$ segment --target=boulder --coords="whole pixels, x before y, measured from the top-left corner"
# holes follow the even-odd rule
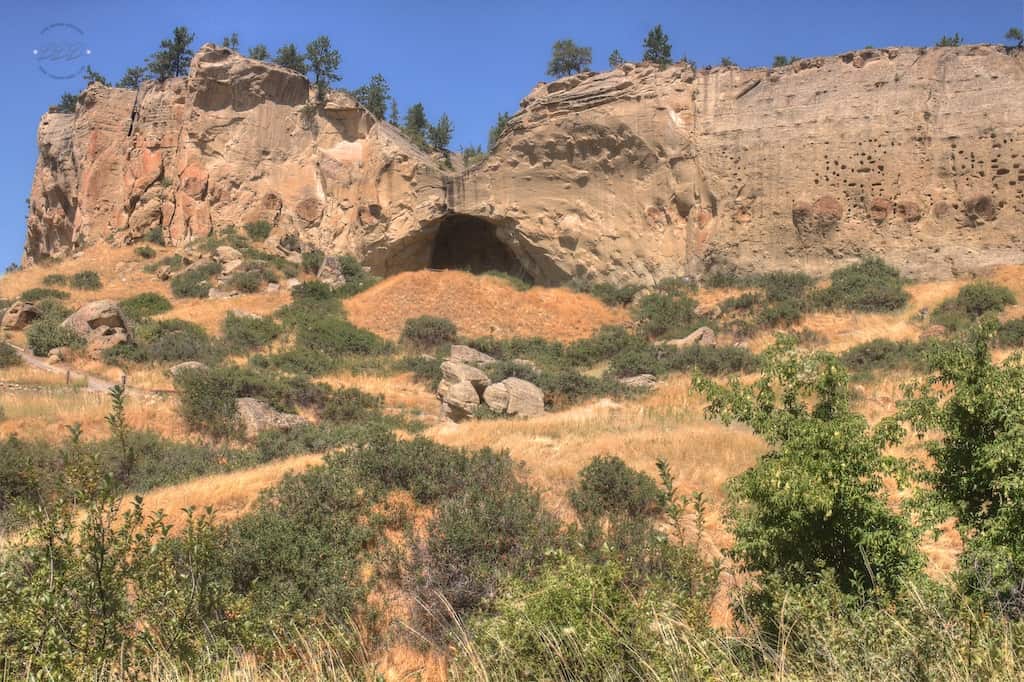
[[[469,382],[479,394],[483,391],[491,382],[489,378],[483,371],[478,368],[468,364],[449,360],[441,363],[442,382],[453,384],[464,382]]]
[[[488,407],[496,412],[512,415],[528,416],[536,416],[544,413],[544,398],[543,391],[535,385],[529,382],[518,378],[511,377],[491,385],[484,390],[483,398]]]
[[[657,380],[655,376],[651,374],[641,374],[636,376],[621,378],[618,380],[620,384],[630,388],[643,389],[651,389],[657,384]]]
[[[67,346],[59,346],[51,349],[48,353],[46,361],[49,364],[56,364],[69,358],[72,353],[72,349]]]
[[[273,430],[287,430],[308,423],[305,419],[299,415],[284,413],[255,398],[238,398],[236,402],[236,408],[247,438],[254,438],[264,431]]]
[[[294,288],[300,285],[301,281],[296,278],[290,278],[285,281],[285,285],[289,290]]]
[[[91,331],[100,327],[127,329],[123,313],[116,301],[110,300],[100,300],[86,304],[63,321],[61,326],[72,330],[82,336],[89,336]]]
[[[344,285],[347,282],[342,270],[340,259],[335,256],[327,256],[324,259],[317,273],[317,280],[333,287]]]
[[[465,345],[454,344],[450,347],[449,360],[473,365],[486,365],[496,362],[496,359],[487,354]]]
[[[206,364],[196,361],[185,361],[174,365],[168,369],[168,373],[173,377],[178,375],[180,372],[190,370],[203,370],[207,368]]]
[[[157,269],[155,273],[158,279],[162,281],[169,280],[172,274],[172,268],[168,265],[164,265]]]
[[[699,304],[694,310],[694,313],[698,316],[712,319],[716,319],[723,314],[719,305],[711,303]]]
[[[682,339],[669,340],[664,344],[678,348],[683,348],[694,345],[705,346],[713,346],[717,343],[715,332],[708,327],[701,327]]]
[[[87,338],[86,353],[89,358],[96,360],[102,359],[103,352],[120,344],[129,342],[130,338],[126,329],[122,327],[115,327],[99,326],[91,331]]]
[[[0,328],[7,330],[19,330],[23,329],[34,320],[41,316],[41,312],[31,303],[23,301],[17,301],[8,308],[0,322]]]
[[[242,253],[233,247],[227,245],[223,245],[218,247],[213,251],[212,258],[217,262],[224,264],[236,261],[242,261],[243,257]]]
[[[477,390],[469,380],[453,382],[443,381],[438,386],[438,395],[441,399],[442,405],[442,415],[454,421],[459,421],[471,417],[480,403],[480,398]]]
[[[210,287],[208,294],[209,299],[225,299],[234,297],[238,295],[238,292],[221,287]]]
[[[231,260],[224,263],[222,269],[222,275],[228,275],[232,274],[240,269],[243,265],[244,261],[240,259],[235,260]]]

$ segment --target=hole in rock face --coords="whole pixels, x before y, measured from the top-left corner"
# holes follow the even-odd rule
[[[532,278],[508,245],[500,240],[494,224],[485,219],[463,214],[450,214],[440,219],[430,254],[430,268],[435,269],[463,270],[478,274],[490,271],[500,271],[531,282]]]

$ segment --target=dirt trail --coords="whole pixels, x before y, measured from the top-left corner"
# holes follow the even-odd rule
[[[62,375],[68,377],[68,384],[75,382],[85,382],[81,384],[76,384],[76,388],[94,392],[106,393],[117,384],[105,378],[83,372],[63,363],[51,364],[28,351],[9,342],[5,342],[9,347],[13,348],[27,365],[46,372]],[[158,396],[170,394],[174,391],[163,391],[137,388],[126,385],[127,394],[138,396]]]

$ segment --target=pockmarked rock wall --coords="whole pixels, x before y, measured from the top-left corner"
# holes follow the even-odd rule
[[[1024,262],[1024,51],[979,44],[955,48],[868,49],[772,69],[636,65],[539,84],[525,99],[488,158],[461,173],[450,172],[340,92],[318,107],[303,76],[208,45],[196,54],[189,77],[144,85],[139,92],[90,85],[74,114],[46,114],[39,127],[40,154],[31,196],[26,261],[62,254],[96,239],[134,240],[158,226],[172,243],[182,243],[224,227],[259,219],[273,223],[272,242],[294,233],[306,247],[353,254],[380,274],[431,266],[506,269],[548,284],[580,279],[642,283],[719,268],[746,270],[797,269],[821,274],[865,255],[879,255],[916,278],[946,277],[996,264]]]

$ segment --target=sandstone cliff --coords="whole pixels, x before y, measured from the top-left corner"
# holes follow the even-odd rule
[[[983,45],[956,48],[863,50],[834,57],[807,59],[780,69],[692,68],[626,64],[612,71],[584,74],[537,86],[510,122],[494,153],[462,174],[447,173],[387,123],[378,122],[341,92],[315,108],[306,79],[279,67],[249,60],[225,49],[205,46],[197,53],[188,78],[147,84],[138,92],[94,86],[83,94],[76,114],[46,114],[39,127],[40,156],[31,195],[26,261],[57,255],[98,238],[131,241],[157,225],[176,244],[228,225],[264,218],[275,225],[270,241],[295,233],[307,247],[355,255],[381,274],[426,267],[501,269],[553,284],[575,277],[639,283],[713,268],[829,270],[860,255],[879,254],[912,276],[943,277],[993,264],[1023,262],[1024,204],[1024,53]]]

